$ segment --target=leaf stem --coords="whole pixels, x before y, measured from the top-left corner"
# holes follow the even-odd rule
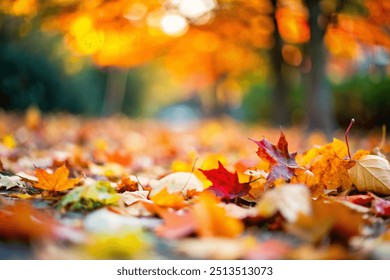
[[[198,158],[199,157],[197,157],[194,162],[191,170],[190,175],[187,180],[182,189],[180,190],[183,191],[185,189],[190,180],[195,168]]]
[[[351,159],[350,149],[348,139],[348,134],[352,126],[355,121],[355,120],[356,119],[352,118],[350,123],[346,131],[345,135],[345,139],[347,147],[349,159]]]

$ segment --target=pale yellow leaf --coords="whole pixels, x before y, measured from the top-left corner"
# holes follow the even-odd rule
[[[372,192],[378,194],[386,195],[390,195],[390,165],[388,161],[382,157],[374,155],[367,155],[360,158],[352,168],[348,171],[350,176],[353,183],[359,191],[364,192]]]
[[[285,184],[273,189],[266,192],[260,200],[257,206],[258,213],[262,216],[269,217],[273,215],[278,211],[282,214],[285,219],[290,222],[295,222],[297,218],[299,213],[310,215],[312,211],[312,207],[310,193],[309,189],[305,185],[295,184]]]

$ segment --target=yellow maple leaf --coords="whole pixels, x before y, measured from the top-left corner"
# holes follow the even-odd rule
[[[72,188],[79,182],[80,178],[68,179],[69,171],[65,165],[63,165],[55,170],[55,171],[52,175],[45,170],[38,167],[35,171],[37,179],[38,177],[38,182],[34,184],[35,187],[41,189],[51,191],[64,191]]]

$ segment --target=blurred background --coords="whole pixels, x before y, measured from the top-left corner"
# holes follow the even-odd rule
[[[194,120],[202,118],[228,116],[243,121],[288,126],[301,125],[311,129],[320,129],[328,133],[339,127],[346,127],[352,117],[358,119],[357,126],[368,128],[390,125],[390,1],[384,0],[164,0],[0,0],[0,106],[3,110],[22,111],[35,104],[43,113],[63,111],[89,116],[108,116],[114,114],[123,114],[138,118],[157,118],[172,121]]]

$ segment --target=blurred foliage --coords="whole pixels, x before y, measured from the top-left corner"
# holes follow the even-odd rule
[[[85,68],[76,75],[69,75],[65,72],[66,68],[65,58],[56,55],[56,45],[61,44],[61,37],[44,35],[34,29],[35,22],[27,23],[17,19],[2,17],[0,28],[0,71],[0,107],[4,109],[19,110],[24,110],[32,104],[36,104],[42,111],[59,111],[66,110],[74,113],[97,114],[100,110],[104,88],[105,76],[104,71],[91,66]],[[16,30],[20,30],[26,24],[30,24],[31,31],[20,38],[15,36]]]
[[[132,116],[162,116],[167,106],[169,114],[188,108],[194,109],[195,115],[216,116],[227,114],[248,121],[275,121],[275,112],[290,119],[285,124],[306,124],[317,115],[321,118],[327,118],[322,109],[334,103],[336,119],[343,125],[353,116],[363,126],[389,123],[388,104],[389,51],[390,46],[389,25],[390,6],[386,0],[271,0],[206,0],[192,1],[188,0],[146,1],[131,0],[91,1],[57,0],[42,1],[34,0],[5,0],[0,2],[0,107],[9,110],[23,110],[34,103],[43,111],[67,111],[89,115],[108,114],[119,112]],[[378,75],[371,75],[368,69],[380,65],[384,67]],[[166,73],[165,77],[158,74],[151,64],[158,64]],[[333,83],[333,93],[328,93],[327,78]],[[385,59],[374,58],[380,47]],[[325,95],[334,97],[333,101],[323,103]],[[359,71],[363,60],[369,66]],[[321,101],[309,103],[313,99]]]
[[[338,121],[346,127],[350,121],[351,117],[355,117],[358,121],[357,125],[366,128],[379,127],[383,125],[390,126],[390,79],[387,77],[374,77],[366,75],[361,76],[357,75],[341,84],[334,86],[335,104]]]

